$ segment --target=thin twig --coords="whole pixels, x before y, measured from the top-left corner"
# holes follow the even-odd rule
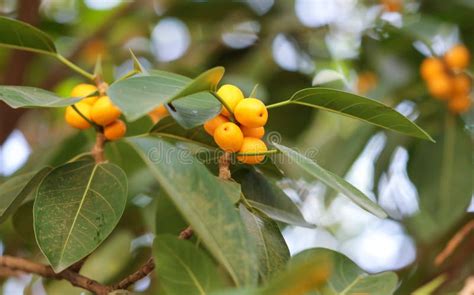
[[[191,238],[193,234],[193,230],[192,230],[191,226],[188,226],[188,227],[181,231],[178,237],[178,238],[183,240],[187,240]]]
[[[231,153],[227,152],[225,152],[219,159],[219,178],[223,179],[224,180],[229,180],[231,177],[231,173],[229,167],[230,167],[231,157]]]
[[[153,258],[149,258],[147,262],[143,265],[135,272],[131,274],[122,280],[118,283],[111,286],[112,291],[113,290],[119,290],[126,289],[133,284],[147,276],[154,270],[155,266],[154,260]]]
[[[471,221],[463,226],[451,239],[441,253],[438,254],[435,259],[435,265],[439,266],[440,265],[451,255],[469,233],[474,230],[474,220],[471,220]]]

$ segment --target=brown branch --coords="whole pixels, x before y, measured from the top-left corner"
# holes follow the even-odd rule
[[[94,146],[93,147],[91,152],[93,157],[94,157],[96,163],[101,163],[105,161],[104,151],[104,147],[106,140],[106,139],[103,133],[99,132],[97,132],[96,135],[96,141]]]
[[[186,240],[191,238],[193,234],[193,230],[192,230],[191,226],[188,226],[188,227],[181,231],[178,237],[179,239]]]
[[[231,173],[229,167],[230,167],[231,157],[231,153],[225,152],[219,159],[219,178],[220,178],[224,180],[229,180],[231,177]]]
[[[441,253],[438,254],[435,259],[435,265],[439,266],[440,265],[452,254],[470,232],[474,230],[474,220],[471,220],[471,221],[463,226],[451,239]]]
[[[153,258],[149,258],[147,262],[143,265],[135,272],[131,274],[122,280],[118,283],[111,286],[110,288],[113,290],[119,290],[126,289],[133,284],[147,276],[154,270],[155,266],[154,260]]]

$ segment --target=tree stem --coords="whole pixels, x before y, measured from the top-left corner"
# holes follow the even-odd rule
[[[283,101],[269,105],[266,106],[267,109],[269,109],[283,106],[291,103],[291,101],[290,100],[287,100]]]
[[[97,132],[96,135],[96,142],[91,152],[93,156],[96,163],[101,163],[105,161],[104,150],[106,139],[103,133],[99,132]]]
[[[58,53],[56,56],[56,58],[71,69],[87,78],[92,81],[94,81],[95,76],[93,74],[89,73],[73,63],[66,58],[60,54]]]

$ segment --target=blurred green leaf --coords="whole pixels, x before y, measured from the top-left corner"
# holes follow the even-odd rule
[[[129,120],[134,121],[160,105],[172,101],[173,109],[166,105],[172,117],[181,125],[186,128],[191,128],[202,124],[219,113],[222,105],[208,91],[214,90],[216,86],[223,74],[223,68],[218,67],[209,70],[193,80],[183,76],[162,71],[150,71],[150,75],[137,76],[114,83],[108,90],[108,94]]]
[[[52,55],[52,54],[56,54],[56,49],[54,44],[48,35],[36,28],[26,23],[13,19],[0,16],[0,47],[6,47],[31,51]]]
[[[240,214],[250,235],[254,239],[256,246],[260,277],[265,281],[284,268],[290,256],[289,250],[277,224],[272,220],[266,216],[257,214],[249,211],[242,205],[240,205]]]
[[[34,107],[55,108],[59,108],[68,106],[80,101],[81,98],[63,98],[58,96],[54,93],[38,88],[23,86],[0,86],[0,100],[4,102],[13,108],[19,108],[23,107],[28,108]]]
[[[127,180],[123,171],[117,166],[113,164],[98,164],[88,161],[80,161],[66,164],[52,170],[44,179],[38,189],[34,205],[34,226],[36,238],[40,248],[56,272],[62,271],[89,254],[103,242],[116,226],[125,208],[127,197]]]
[[[22,204],[29,195],[34,193],[45,176],[50,172],[52,168],[46,167],[37,172],[33,172],[12,177],[5,182],[0,185],[0,223],[4,222],[18,207]]]
[[[438,137],[435,145],[421,142],[417,142],[411,151],[407,170],[410,178],[416,186],[419,197],[419,205],[420,211],[414,216],[408,219],[409,228],[424,242],[430,242],[443,235],[464,216],[471,201],[473,177],[472,160],[472,144],[469,134],[465,131],[463,121],[447,112],[446,116],[444,133]]]
[[[288,103],[297,104],[329,111],[364,121],[380,127],[398,132],[415,137],[433,141],[429,134],[407,118],[392,108],[377,101],[364,97],[350,93],[334,89],[324,88],[307,88],[296,92],[289,100]],[[286,105],[285,101],[280,105]]]
[[[159,279],[160,283],[166,294],[173,295],[187,294],[192,295],[202,295],[225,286],[225,282],[217,267],[209,257],[197,246],[188,241],[179,239],[175,236],[169,235],[158,235],[155,239],[153,247],[154,256],[157,262],[156,267],[156,273]]]
[[[248,200],[251,205],[265,213],[271,218],[278,221],[293,225],[313,228],[315,225],[311,224],[306,221],[297,207],[287,195],[273,182],[260,173],[251,168],[243,168],[233,173],[233,178],[240,182],[242,187],[242,191],[244,195]]]
[[[183,216],[190,224],[195,232],[213,255],[226,269],[237,285],[255,285],[257,277],[253,245],[249,239],[244,226],[230,199],[226,195],[225,191],[203,164],[193,157],[183,158],[181,154],[183,150],[158,137],[149,136],[147,137],[134,137],[127,140],[139,153],[155,177]]]
[[[280,151],[292,160],[292,162],[304,170],[312,176],[318,179],[328,186],[342,193],[353,201],[357,205],[378,217],[382,218],[386,218],[387,216],[383,209],[379,205],[375,203],[360,191],[342,178],[326,170],[310,159],[292,149],[276,143],[273,143]]]

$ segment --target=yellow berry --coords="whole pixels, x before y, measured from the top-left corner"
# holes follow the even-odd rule
[[[162,104],[156,108],[149,113],[149,115],[153,122],[156,123],[160,120],[169,115],[169,113],[164,104]]]
[[[125,135],[127,128],[126,129],[126,124],[121,120],[117,120],[104,127],[104,136],[109,140],[116,140],[121,138]]]
[[[65,116],[65,121],[71,126],[75,128],[82,129],[86,129],[90,127],[91,127],[90,123],[81,116],[72,106],[68,106],[66,109]],[[79,102],[75,104],[75,106],[83,116],[90,120],[90,118],[91,106],[88,104],[83,102]]]
[[[241,126],[241,129],[244,136],[245,137],[261,138],[264,136],[265,132],[265,131],[264,127],[250,128],[245,126]]]
[[[431,79],[432,77],[437,76],[444,73],[445,69],[445,67],[442,61],[438,58],[430,57],[432,58],[426,58],[422,63],[420,67],[420,73],[422,78],[427,81]]]
[[[449,68],[460,70],[464,69],[468,67],[470,62],[470,53],[468,49],[463,45],[457,45],[452,48],[445,54],[444,59]]]
[[[249,137],[245,137],[244,139],[240,150],[239,153],[256,153],[265,152],[267,151],[267,147],[266,145],[261,139]],[[240,162],[248,164],[257,164],[263,161],[265,157],[265,155],[239,155],[237,158]]]
[[[453,86],[452,83],[452,79],[447,75],[442,74],[431,78],[428,82],[428,87],[430,94],[436,98],[443,99],[447,99],[452,93]]]
[[[471,89],[471,79],[465,74],[458,74],[460,75],[456,75],[453,79],[453,92],[457,95],[468,95]]]
[[[108,96],[101,96],[93,105],[91,111],[91,117],[93,121],[100,125],[105,126],[109,124],[118,119],[121,114],[120,109],[114,105]]]
[[[84,97],[92,94],[97,91],[97,87],[95,85],[82,83],[83,84],[79,84],[72,89],[71,94],[72,97]],[[80,101],[83,102],[87,103],[91,105],[95,103],[98,98],[97,96],[93,96],[91,97],[87,97]]]
[[[217,145],[223,150],[227,152],[236,152],[240,150],[244,138],[241,129],[235,124],[231,122],[226,122],[217,127],[214,132],[214,139]]]
[[[265,105],[259,100],[255,98],[248,98],[240,101],[235,108],[234,115],[237,121],[241,124],[247,127],[254,128],[261,127],[265,125],[267,121],[268,117],[268,112]]]
[[[233,110],[234,112],[235,107],[240,101],[244,99],[244,96],[241,90],[237,87],[233,85],[227,84],[222,86],[221,86],[217,92],[217,93],[226,103],[230,108],[232,112]],[[231,116],[230,115],[229,111],[224,107],[223,106],[221,114],[227,117]]]
[[[204,124],[204,128],[207,133],[212,136],[214,135],[215,129],[224,123],[229,122],[229,119],[226,117],[222,115],[219,115],[208,121]]]
[[[468,111],[471,105],[471,99],[467,96],[454,96],[448,103],[448,107],[450,111],[456,114],[458,114],[463,113]]]

